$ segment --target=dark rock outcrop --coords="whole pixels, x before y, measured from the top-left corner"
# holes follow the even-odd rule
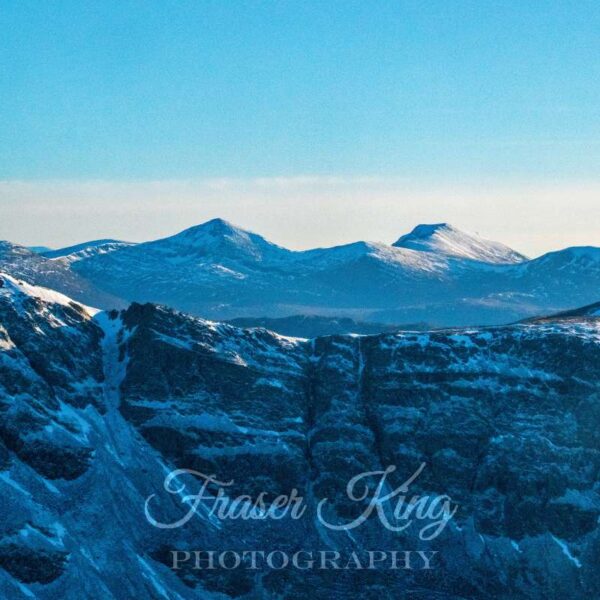
[[[26,598],[28,592],[40,598],[74,597],[91,598],[301,598],[574,599],[599,597],[600,517],[600,322],[593,318],[556,320],[497,328],[387,334],[372,336],[330,336],[308,341],[286,338],[260,329],[246,330],[198,319],[159,306],[134,304],[126,311],[91,316],[82,309],[4,291],[0,295],[0,585],[3,597]],[[414,531],[394,532],[383,527],[375,515],[353,531],[327,531],[315,517],[318,500],[328,497],[327,516],[334,523],[355,519],[365,506],[346,497],[345,484],[358,473],[396,467],[389,484],[397,486],[424,463],[426,467],[410,487],[411,495],[448,494],[460,507],[442,534],[430,541],[419,540]],[[314,551],[419,550],[437,552],[435,568],[428,570],[200,570],[171,568],[171,549]],[[268,499],[295,488],[307,504],[307,515],[300,520],[220,521],[200,511],[183,528],[157,529],[144,517],[144,504],[150,495],[153,516],[167,523],[186,514],[177,496],[163,490],[164,477],[173,468],[192,469],[232,482],[229,495],[269,493]],[[198,481],[187,480],[186,494],[198,489]]]

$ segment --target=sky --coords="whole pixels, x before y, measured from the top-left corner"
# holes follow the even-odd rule
[[[446,222],[506,242],[531,255],[569,245],[600,244],[600,3],[585,1],[335,1],[87,1],[48,3],[26,0],[3,0],[0,19],[0,237],[21,243],[58,246],[104,236],[138,240],[160,237],[219,215],[295,249],[363,239],[391,242],[420,222]]]

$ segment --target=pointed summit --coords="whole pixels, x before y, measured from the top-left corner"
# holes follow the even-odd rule
[[[235,226],[231,223],[221,218],[215,218],[205,222],[188,228],[168,239],[173,239],[178,238],[182,239],[186,238],[189,239],[215,237],[233,236],[246,233],[244,230]]]
[[[525,256],[498,242],[485,240],[477,235],[464,232],[447,223],[440,223],[436,224],[421,224],[417,226],[408,234],[401,236],[392,246],[420,251],[436,253],[448,256],[495,264],[505,264],[516,263],[526,260]]]
[[[177,249],[181,254],[196,254],[205,256],[210,255],[220,259],[225,258],[232,258],[259,261],[268,253],[287,253],[287,250],[269,242],[259,235],[237,227],[229,222],[219,218],[215,218],[209,221],[187,229],[173,236],[145,244],[142,246],[166,246]]]

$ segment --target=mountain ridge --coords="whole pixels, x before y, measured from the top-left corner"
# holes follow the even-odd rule
[[[72,261],[91,256],[96,254],[108,252],[125,247],[135,245],[134,243],[118,240],[107,238],[109,239],[102,239],[85,242],[74,245],[56,249],[49,249],[38,253],[47,258],[52,259],[56,259],[60,258]]]
[[[127,301],[119,297],[106,292],[92,282],[78,274],[64,258],[50,259],[23,246],[6,241],[0,240],[0,270],[12,276],[23,280],[32,285],[37,285],[58,291],[87,305],[102,308],[122,308],[127,305]]]
[[[333,247],[296,251],[285,248],[218,218],[167,237],[133,245],[109,247],[105,253],[84,247],[76,258],[60,257],[34,266],[34,259],[27,259],[31,269],[11,269],[10,261],[3,261],[0,248],[0,268],[36,282],[36,268],[40,273],[39,280],[90,305],[109,309],[111,300],[116,307],[133,301],[162,303],[196,315],[219,320],[258,317],[279,318],[302,314],[395,324],[400,323],[427,322],[435,326],[504,324],[540,314],[547,314],[595,301],[600,284],[600,248],[569,248],[529,259],[497,242],[489,242],[465,233],[448,224],[420,225],[393,244],[360,241]],[[78,295],[72,280],[100,294],[97,302],[91,293]],[[50,279],[43,274],[54,271]],[[64,286],[56,282],[64,277]]]

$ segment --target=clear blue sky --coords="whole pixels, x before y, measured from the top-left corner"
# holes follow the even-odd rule
[[[567,245],[600,244],[600,1],[527,0],[316,1],[254,1],[2,0],[0,7],[0,237],[27,244],[63,245],[101,237],[141,240],[162,236],[214,217],[221,216],[294,248],[369,239],[391,242],[418,223],[447,221],[502,241],[532,255]]]
[[[367,175],[407,177],[419,180],[509,178],[528,180],[597,178],[600,157],[600,3],[581,1],[317,1],[82,1],[45,2],[22,0],[3,0],[0,15],[0,179],[143,179],[317,175]]]

